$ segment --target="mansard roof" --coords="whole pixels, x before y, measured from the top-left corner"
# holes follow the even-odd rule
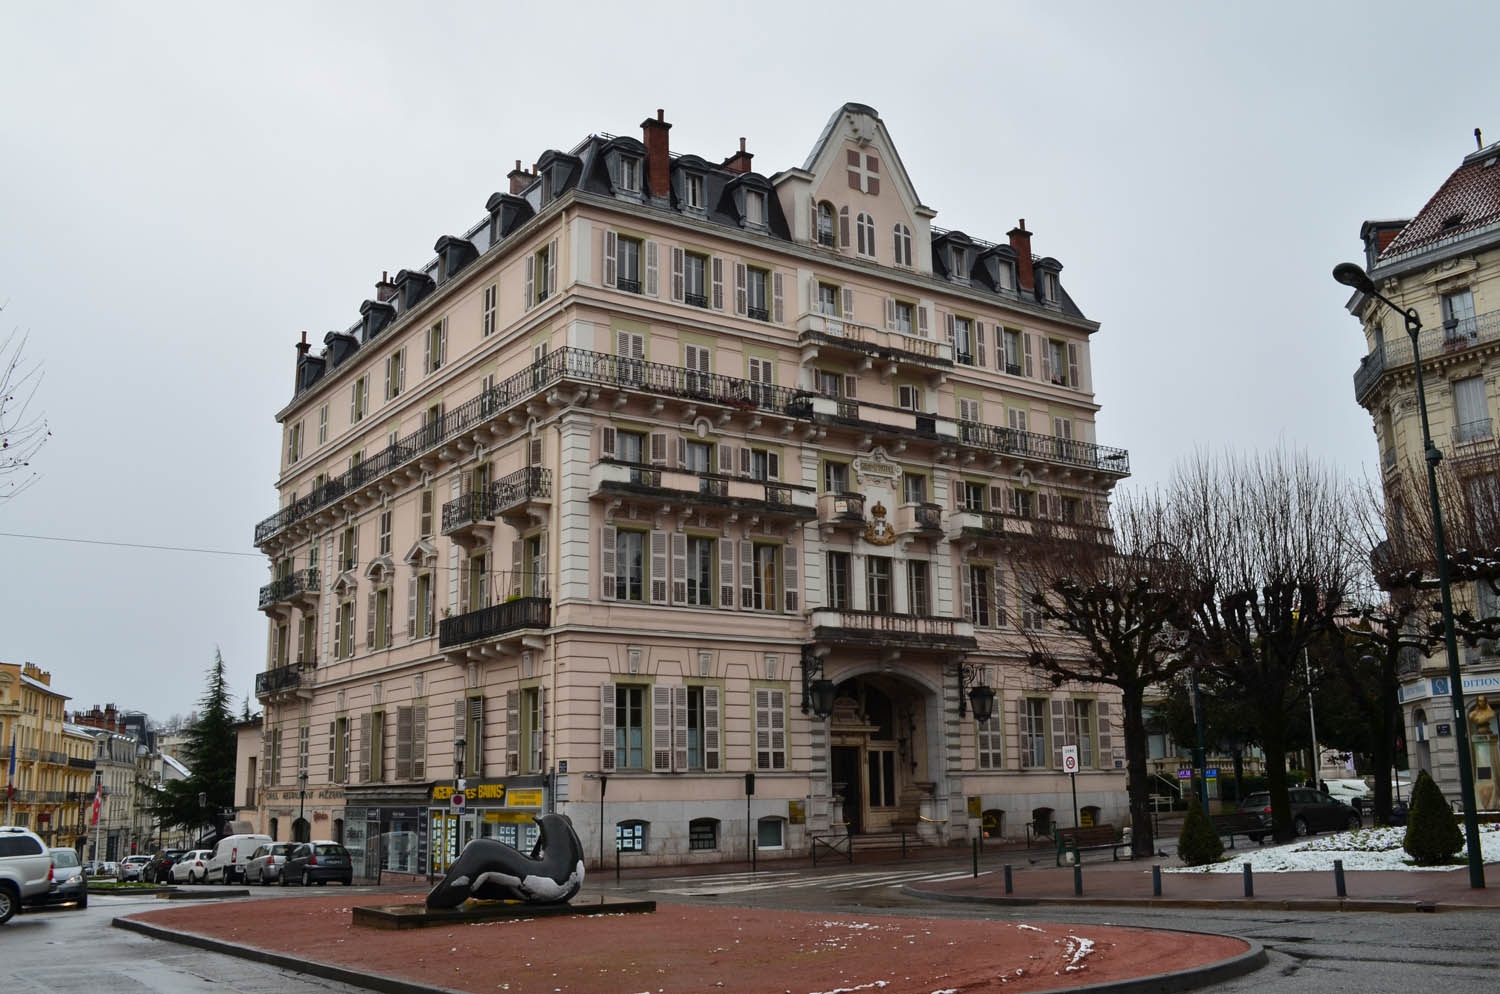
[[[1492,233],[1500,239],[1500,143],[1493,143],[1466,156],[1461,164],[1436,191],[1421,210],[1386,247],[1379,257],[1380,265],[1420,251],[1463,240],[1480,233]]]

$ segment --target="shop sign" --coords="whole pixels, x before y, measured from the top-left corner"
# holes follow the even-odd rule
[[[973,818],[978,818],[982,816],[982,799],[978,796],[968,796],[966,800],[967,816]]]
[[[506,798],[506,806],[513,807],[541,808],[543,802],[543,791],[539,788],[511,789]]]
[[[481,783],[468,786],[463,792],[466,801],[471,803],[485,801],[504,803],[507,793],[505,785],[501,783]],[[436,802],[448,802],[456,792],[451,784],[440,784],[433,787],[431,791],[431,801]]]
[[[788,805],[788,822],[792,825],[801,825],[806,824],[804,802],[801,800],[789,800]]]

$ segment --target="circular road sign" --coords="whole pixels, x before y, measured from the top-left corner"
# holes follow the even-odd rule
[[[1064,746],[1062,750],[1063,769],[1064,773],[1075,774],[1078,772],[1078,746]]]
[[[463,791],[455,791],[450,797],[450,804],[453,809],[463,809],[466,802],[466,797]]]

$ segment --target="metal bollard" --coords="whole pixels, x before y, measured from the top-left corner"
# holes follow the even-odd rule
[[[616,883],[619,884],[620,880],[620,872],[621,868],[620,859],[620,850],[618,844],[615,853],[615,869]]]
[[[1347,896],[1346,891],[1346,884],[1342,859],[1336,859],[1333,863],[1336,891],[1338,898],[1344,898]]]
[[[1153,864],[1152,868],[1153,888],[1153,896],[1158,897],[1162,896],[1162,872],[1160,864]]]
[[[974,839],[971,847],[972,853],[972,875],[975,879],[979,874],[979,857],[978,840]]]
[[[1075,863],[1073,868],[1074,888],[1074,892],[1075,896],[1083,896],[1083,891],[1082,872],[1080,863]]]
[[[1253,886],[1252,868],[1249,862],[1242,863],[1243,873],[1244,896],[1251,899],[1254,895]]]
[[[1008,896],[1013,893],[1012,865],[1008,864],[1004,864],[1004,880],[1005,892]]]

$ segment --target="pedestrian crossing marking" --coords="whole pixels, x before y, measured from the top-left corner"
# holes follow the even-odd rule
[[[672,880],[677,886],[646,886],[651,892],[679,896],[708,896],[749,893],[767,890],[816,889],[831,891],[848,891],[879,887],[895,889],[914,883],[949,880],[972,875],[970,870],[864,870],[807,876],[795,871],[742,872]],[[983,871],[983,876],[993,871]]]

